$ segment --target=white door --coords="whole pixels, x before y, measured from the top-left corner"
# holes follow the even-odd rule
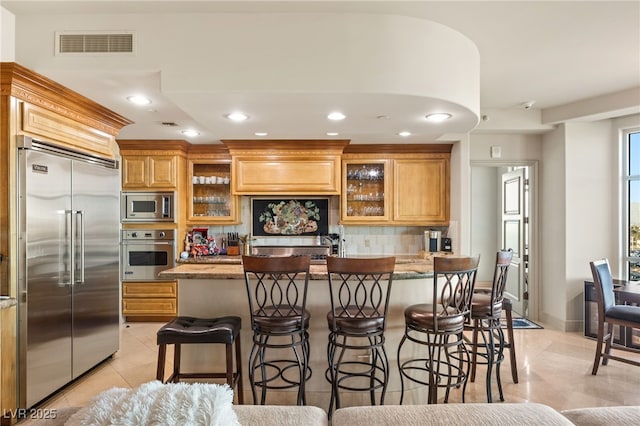
[[[526,222],[527,218],[525,200],[525,168],[520,168],[502,175],[502,215],[500,231],[503,249],[511,249],[513,253],[513,260],[509,270],[507,283],[504,295],[512,299],[513,310],[523,316],[527,316],[527,300],[525,296],[527,291],[526,272],[526,241]]]

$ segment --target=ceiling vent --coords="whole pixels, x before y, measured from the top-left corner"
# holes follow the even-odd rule
[[[134,53],[134,40],[132,32],[124,32],[112,33],[108,32],[82,33],[61,32],[56,34],[56,54],[127,54]]]

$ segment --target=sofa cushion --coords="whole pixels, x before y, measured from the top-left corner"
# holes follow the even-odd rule
[[[354,407],[342,408],[335,411],[332,417],[332,426],[372,426],[395,425],[411,426],[436,425],[490,425],[494,426],[533,425],[572,425],[570,421],[549,406],[533,403],[502,403],[498,404],[478,403],[468,403],[466,404],[408,405],[390,405],[370,407]]]
[[[294,426],[324,426],[328,425],[328,419],[327,414],[323,409],[313,406],[301,406],[251,405],[235,405],[233,408],[237,416],[239,423],[244,426],[263,425]]]
[[[615,406],[611,407],[593,407],[589,408],[573,409],[561,411],[561,414],[571,420],[575,425],[582,426],[609,425],[628,425],[637,424],[640,420],[640,406]]]

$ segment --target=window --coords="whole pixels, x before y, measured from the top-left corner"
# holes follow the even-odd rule
[[[625,204],[624,209],[626,218],[625,225],[626,234],[623,239],[624,243],[624,259],[629,280],[640,280],[640,129],[632,129],[624,133],[624,162],[625,166],[624,185],[623,191]]]

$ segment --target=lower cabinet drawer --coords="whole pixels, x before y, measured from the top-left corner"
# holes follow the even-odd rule
[[[177,283],[174,281],[169,281],[165,282],[123,282],[122,292],[123,298],[140,297],[165,298],[175,298],[177,295]]]
[[[132,317],[138,316],[141,317],[152,317],[173,316],[177,315],[177,281],[154,281],[152,282],[123,282],[122,287],[122,315]]]
[[[142,315],[152,316],[155,315],[177,315],[177,302],[175,298],[123,298],[122,314],[125,316]]]

